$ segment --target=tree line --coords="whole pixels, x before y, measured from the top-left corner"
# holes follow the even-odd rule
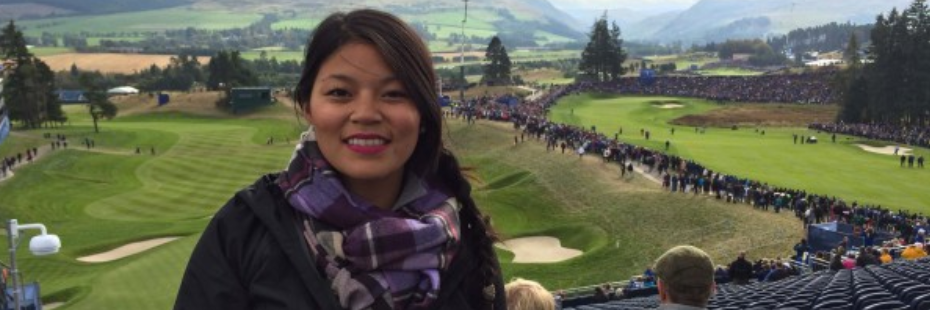
[[[870,43],[869,34],[874,24],[861,25],[857,25],[850,23],[833,23],[811,27],[792,30],[786,35],[771,37],[767,39],[767,43],[776,51],[791,51],[792,55],[815,51],[835,51],[842,50],[846,47],[849,37],[853,34],[860,39],[860,46],[865,46]]]
[[[909,7],[899,12],[896,8],[887,14],[879,15],[869,34],[871,45],[867,50],[867,61],[860,61],[858,53],[851,52],[860,48],[856,34],[850,37],[846,54],[848,66],[837,83],[841,84],[842,94],[842,106],[838,119],[850,123],[860,123],[877,122],[908,127],[930,125],[930,10],[925,0],[915,0]]]

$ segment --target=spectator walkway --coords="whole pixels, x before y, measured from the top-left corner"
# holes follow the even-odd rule
[[[50,145],[44,145],[37,148],[37,155],[30,161],[24,161],[20,163],[15,166],[4,176],[0,174],[0,183],[4,182],[9,179],[13,178],[15,175],[15,171],[23,167],[34,163],[43,158],[52,151]],[[10,132],[10,139],[16,136],[23,137],[27,135],[22,133],[16,132]]]

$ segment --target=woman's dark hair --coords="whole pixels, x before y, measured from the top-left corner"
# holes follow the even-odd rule
[[[481,285],[497,284],[495,279],[500,278],[499,269],[493,247],[493,242],[497,241],[497,235],[481,213],[471,196],[471,188],[455,156],[442,145],[443,126],[436,85],[436,77],[432,64],[431,56],[425,44],[410,26],[395,16],[381,11],[364,9],[345,13],[334,13],[321,22],[313,33],[307,48],[303,72],[294,92],[294,100],[305,113],[309,107],[314,82],[323,62],[339,48],[352,41],[372,44],[403,85],[420,114],[421,133],[414,151],[404,167],[408,170],[431,179],[435,176],[448,188],[461,204],[462,232],[474,241],[480,260],[480,269],[486,282]]]

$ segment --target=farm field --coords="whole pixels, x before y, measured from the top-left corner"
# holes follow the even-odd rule
[[[56,256],[34,257],[22,253],[18,258],[25,280],[42,282],[44,302],[65,302],[61,309],[97,309],[104,308],[169,309],[189,254],[210,217],[237,189],[247,185],[263,173],[276,171],[285,164],[293,147],[286,143],[264,144],[271,135],[278,141],[295,140],[301,129],[288,105],[278,105],[237,117],[213,110],[206,96],[193,103],[176,94],[172,110],[159,110],[150,102],[129,97],[117,103],[127,114],[101,123],[101,133],[95,135],[83,106],[66,106],[71,125],[60,128],[17,132],[0,152],[4,157],[28,145],[46,145],[43,133],[68,135],[71,149],[51,152],[35,163],[17,170],[15,177],[0,183],[0,211],[23,223],[42,222],[62,238],[63,250]],[[467,165],[477,168],[478,179],[473,193],[504,238],[540,235],[558,237],[564,246],[585,251],[581,257],[554,264],[512,264],[513,254],[499,249],[506,278],[517,276],[538,280],[551,289],[564,288],[625,279],[641,270],[666,248],[678,243],[692,243],[708,249],[718,261],[730,260],[737,251],[748,248],[760,257],[784,256],[800,235],[800,224],[789,215],[759,212],[747,206],[732,206],[706,197],[663,193],[659,185],[640,177],[620,179],[617,168],[592,157],[579,160],[576,156],[545,152],[544,144],[530,141],[513,147],[513,131],[508,124],[485,122],[469,125],[457,120],[449,120],[448,144]],[[163,237],[181,238],[137,255],[105,263],[80,263],[77,258],[113,249],[125,244]],[[95,139],[97,149],[87,151],[79,144],[85,138]],[[136,146],[145,151],[135,155]]]
[[[699,162],[713,170],[766,182],[774,186],[804,189],[811,193],[835,196],[842,199],[897,209],[930,212],[930,191],[925,191],[924,184],[930,183],[930,174],[927,170],[899,168],[897,157],[866,152],[855,144],[882,146],[890,143],[865,141],[860,138],[838,135],[836,143],[831,143],[829,135],[806,129],[802,126],[786,127],[761,127],[765,132],[764,136],[752,127],[742,127],[735,131],[728,126],[707,128],[706,134],[696,134],[693,127],[669,124],[671,121],[687,115],[701,114],[718,109],[730,109],[702,100],[661,97],[631,97],[593,94],[586,94],[563,98],[550,114],[553,120],[587,127],[594,126],[611,136],[622,127],[623,133],[621,140],[661,150],[666,140],[671,142],[671,153]],[[793,144],[792,134],[819,137],[820,144]],[[684,105],[679,109],[662,109],[658,106],[671,103]],[[639,133],[640,129],[650,130],[652,138],[647,141]],[[774,103],[768,113],[779,114],[780,105]],[[930,156],[927,149],[917,149],[914,153]],[[670,134],[672,127],[676,129],[675,135]]]
[[[146,69],[154,65],[164,68],[170,63],[170,59],[176,55],[121,54],[107,53],[67,53],[40,57],[53,71],[70,70],[72,64],[76,65],[80,70],[99,71],[107,73],[132,73]],[[201,64],[209,63],[210,57],[201,57],[197,57]]]

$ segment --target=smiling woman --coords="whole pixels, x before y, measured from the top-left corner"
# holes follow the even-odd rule
[[[180,309],[472,309],[505,308],[500,268],[492,246],[497,236],[471,198],[471,188],[461,172],[456,157],[442,145],[443,124],[436,95],[435,74],[426,48],[413,29],[391,14],[370,10],[332,14],[319,25],[309,44],[302,76],[295,91],[295,100],[312,129],[304,133],[286,171],[264,176],[251,187],[239,192],[211,221],[191,256],[174,308]]]

